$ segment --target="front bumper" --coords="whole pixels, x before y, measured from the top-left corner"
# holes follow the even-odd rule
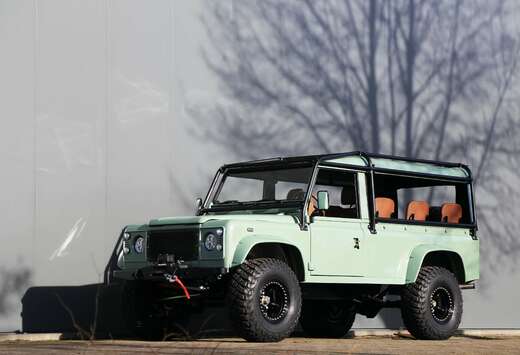
[[[134,278],[138,280],[161,281],[165,281],[165,275],[175,275],[180,277],[184,280],[189,280],[191,281],[196,280],[205,281],[213,279],[218,279],[228,272],[227,268],[219,267],[191,267],[177,268],[166,265],[152,265],[137,270],[134,274]]]

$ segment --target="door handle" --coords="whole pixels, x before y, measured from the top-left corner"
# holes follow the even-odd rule
[[[354,249],[360,249],[359,240],[359,238],[355,237],[353,238],[354,242]]]

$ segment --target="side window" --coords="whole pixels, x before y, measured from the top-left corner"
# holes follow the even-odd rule
[[[320,214],[327,217],[348,218],[359,218],[359,214],[358,199],[356,181],[356,173],[336,170],[321,169],[318,173],[317,179],[313,190],[313,194],[315,197],[318,191],[328,191],[329,195],[329,209]]]
[[[374,174],[376,217],[401,220],[458,224],[472,224],[472,219],[468,184],[464,183],[414,177],[385,174]]]

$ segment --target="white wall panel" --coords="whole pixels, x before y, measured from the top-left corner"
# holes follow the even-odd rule
[[[79,284],[99,281],[96,270],[102,270],[104,253],[100,247],[103,243],[105,206],[106,104],[106,62],[105,1],[95,1],[45,0],[37,2],[36,25],[36,156],[37,192],[36,197],[35,284],[42,285]]]
[[[34,124],[34,62],[33,39],[34,34],[33,21],[34,7],[33,1],[27,0],[12,2],[1,0],[0,5],[0,174],[0,222],[2,226],[0,237],[0,271],[13,272],[32,266],[33,242],[34,161],[33,156]],[[11,313],[0,315],[0,330],[16,327],[19,322],[20,294],[16,292],[8,297],[6,307],[14,307]],[[0,280],[5,285],[5,280]]]
[[[171,162],[174,121],[172,113],[171,73],[173,69],[172,48],[171,1],[112,1],[109,6],[109,69],[108,176],[108,218],[110,227],[108,237],[110,247],[124,224],[145,222],[153,216],[171,214],[175,204],[170,201],[168,174]]]

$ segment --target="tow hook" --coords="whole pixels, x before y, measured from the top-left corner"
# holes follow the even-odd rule
[[[180,286],[183,291],[185,295],[188,300],[191,298],[190,294],[187,288],[182,281],[177,275],[174,275],[166,273],[165,272],[164,276],[166,280],[170,283],[176,283]]]

